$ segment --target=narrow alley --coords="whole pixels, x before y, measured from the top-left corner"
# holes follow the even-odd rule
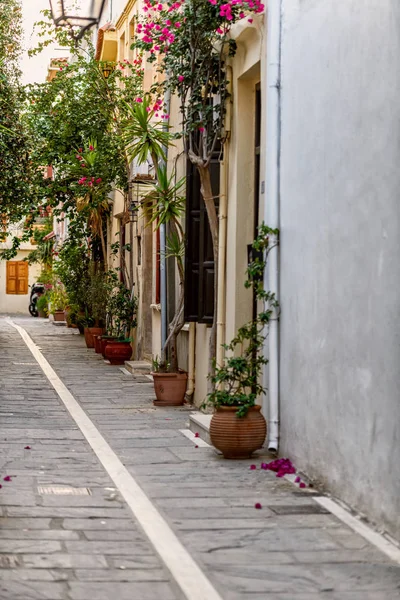
[[[133,376],[124,369],[106,364],[100,356],[87,349],[77,330],[58,327],[43,319],[5,318],[0,319],[1,442],[0,539],[0,600],[160,600],[377,600],[400,599],[400,566],[314,501],[319,491],[299,488],[258,466],[272,458],[260,452],[250,461],[229,461],[221,459],[210,446],[194,436],[186,437],[189,406],[165,409],[154,408],[152,382],[145,376]]]

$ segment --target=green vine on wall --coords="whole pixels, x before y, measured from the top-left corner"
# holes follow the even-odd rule
[[[256,300],[263,303],[264,307],[258,314],[256,318],[239,328],[236,335],[229,344],[224,344],[226,355],[221,366],[215,365],[215,375],[211,377],[215,388],[208,396],[202,407],[210,406],[216,409],[222,406],[238,406],[237,415],[244,418],[250,408],[255,406],[259,396],[265,394],[266,389],[260,381],[263,368],[268,362],[263,352],[264,343],[268,334],[268,325],[275,311],[278,307],[278,302],[274,294],[264,289],[264,272],[267,265],[269,253],[278,245],[279,229],[273,229],[262,223],[258,229],[258,235],[252,246],[254,252],[253,259],[247,269],[247,279],[244,287],[253,289]]]

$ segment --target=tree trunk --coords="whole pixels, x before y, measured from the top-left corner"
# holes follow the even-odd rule
[[[100,234],[101,244],[103,256],[104,270],[106,271],[108,270],[107,251],[107,250],[104,237],[103,226],[103,222],[101,218],[100,227]]]
[[[215,201],[212,190],[210,170],[209,166],[204,167],[196,164],[200,176],[201,186],[201,192],[205,205],[209,222],[212,239],[214,264],[214,305],[213,322],[210,335],[208,371],[210,376],[207,387],[209,393],[214,390],[214,385],[211,380],[215,373],[215,367],[216,349],[217,341],[216,337],[217,331],[217,310],[218,288],[218,273],[219,225]]]

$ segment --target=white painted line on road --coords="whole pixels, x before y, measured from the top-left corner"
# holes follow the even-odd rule
[[[363,537],[394,561],[400,564],[400,549],[389,541],[382,535],[375,531],[370,527],[352,515],[332,499],[321,496],[319,497],[313,497],[315,501],[334,515],[354,531]]]
[[[150,500],[136,481],[128,471],[65,385],[58,376],[26,331],[10,319],[6,319],[7,323],[18,331],[22,338],[86,439],[132,511],[137,520],[184,594],[187,600],[223,600],[219,594]]]
[[[200,447],[206,447],[210,448],[211,446],[206,442],[199,437],[196,437],[194,433],[191,430],[187,429],[181,429],[180,432],[194,443]]]

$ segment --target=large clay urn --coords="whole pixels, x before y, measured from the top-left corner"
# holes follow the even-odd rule
[[[246,416],[242,417],[237,416],[238,407],[232,406],[222,406],[218,408],[211,419],[210,430],[210,437],[214,446],[223,453],[224,457],[230,459],[245,459],[250,457],[254,451],[262,448],[266,435],[267,430],[265,418],[260,412],[261,406],[257,405],[248,410]]]
[[[106,343],[104,354],[105,358],[109,361],[111,365],[123,365],[125,361],[129,361],[132,355],[132,348],[130,342],[126,341],[108,340],[107,345]]]

